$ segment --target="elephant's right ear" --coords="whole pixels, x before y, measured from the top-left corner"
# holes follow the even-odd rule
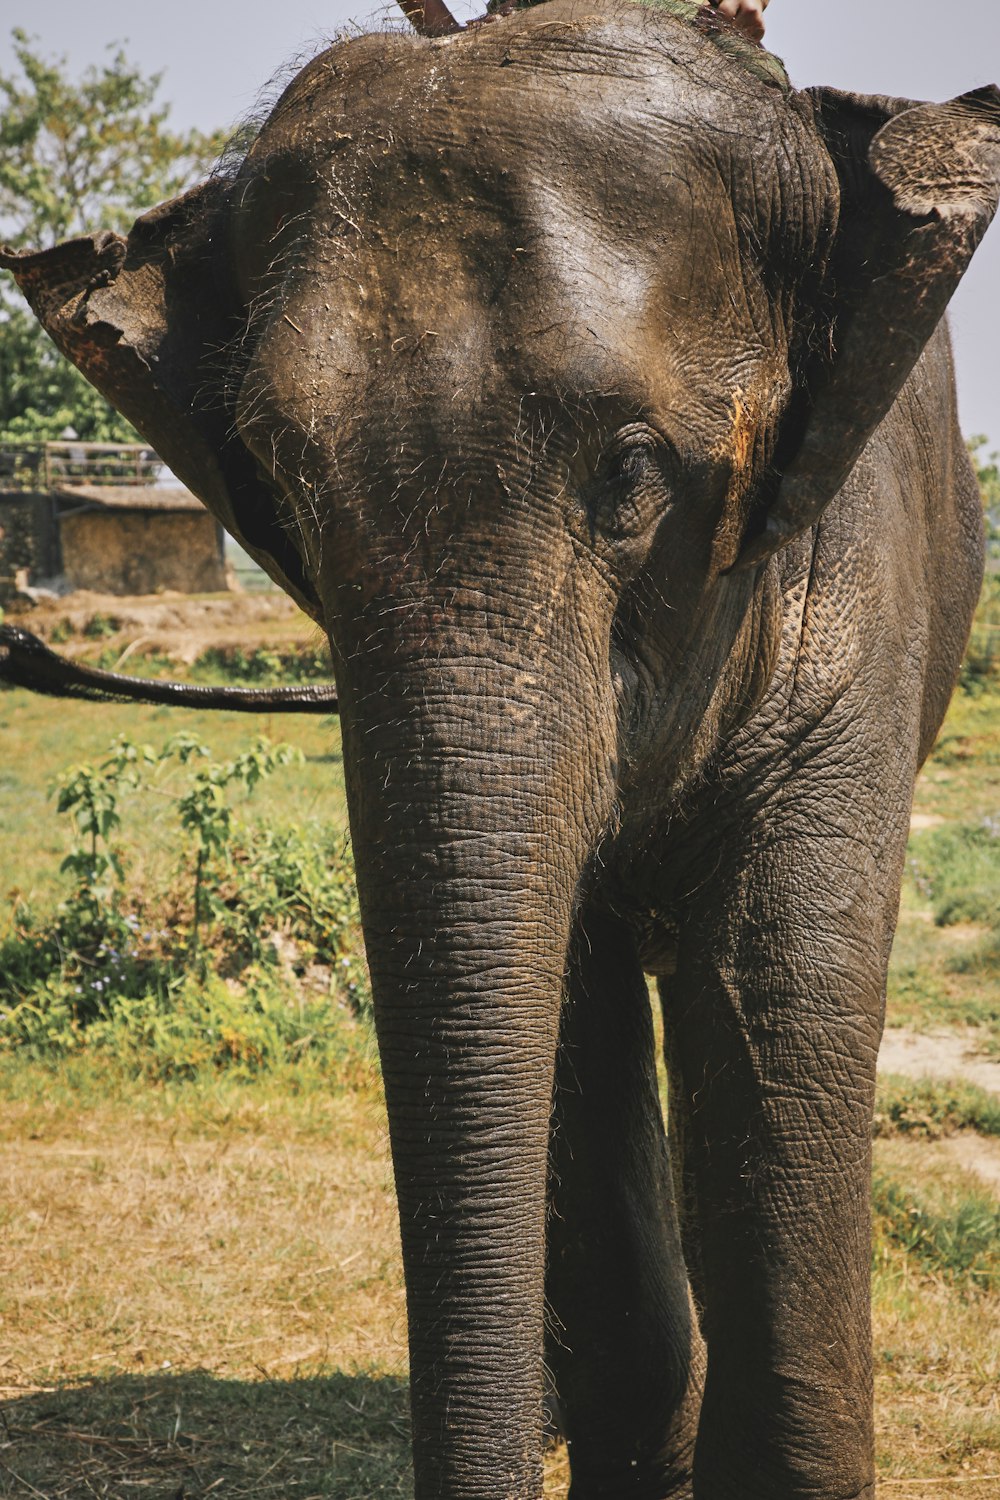
[[[802,375],[793,431],[783,434],[780,482],[762,529],[748,537],[735,566],[752,567],[815,522],[846,480],[864,448],[900,392],[934,330],[1000,202],[1000,89],[990,86],[941,105],[848,94],[829,89],[809,90],[810,104],[840,181],[840,217],[827,284],[830,346],[814,356]]]
[[[110,231],[71,240],[46,251],[19,253],[0,248],[0,268],[11,270],[29,304],[57,346],[150,443],[177,476],[197,496],[275,581],[315,618],[320,614],[317,596],[289,539],[274,497],[258,476],[251,454],[239,438],[225,395],[221,370],[226,349],[240,329],[239,309],[219,267],[216,245],[226,206],[227,184],[212,180],[138,218],[126,240]]]

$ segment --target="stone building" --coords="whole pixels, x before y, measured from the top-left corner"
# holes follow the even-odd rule
[[[62,571],[71,590],[81,589],[114,594],[150,594],[166,589],[192,593],[212,592],[227,589],[222,529],[198,499],[183,487],[85,485],[55,493],[61,547]]]
[[[0,604],[14,597],[22,585],[33,579],[52,578],[62,570],[55,499],[52,495],[30,491],[6,492],[0,487]]]
[[[155,454],[137,445],[91,445],[63,442],[41,445],[10,445],[0,449],[0,603],[12,600],[27,587],[51,586],[62,592],[82,589],[115,594],[146,594],[168,589],[192,593],[212,592],[229,588],[222,529],[198,499],[171,477]]]

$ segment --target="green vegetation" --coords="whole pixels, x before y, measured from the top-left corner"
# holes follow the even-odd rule
[[[982,597],[973,627],[960,679],[960,686],[965,692],[974,694],[983,690],[984,686],[1000,679],[1000,453],[983,453],[988,440],[985,436],[978,435],[968,440],[968,446],[977,475],[983,502],[988,564]]]
[[[189,667],[158,650],[137,650],[121,668],[123,621],[98,611],[86,620],[80,632],[85,641],[99,643],[117,635],[119,640],[98,650],[80,653],[79,657],[104,670],[123,670],[133,675],[178,677],[197,683],[232,683],[236,685],[285,685],[317,681],[330,682],[333,678],[333,668],[328,645],[324,640],[243,647],[231,645],[205,647]],[[54,647],[73,639],[74,630],[70,620],[58,620],[47,632],[48,643]]]
[[[89,67],[79,79],[69,77],[64,61],[43,58],[23,31],[13,30],[17,71],[0,77],[0,237],[16,247],[41,248],[65,238],[105,228],[126,229],[138,214],[204,177],[224,144],[222,135],[171,131],[167,124],[169,108],[157,103],[162,75],[145,78],[117,48],[102,65]],[[56,350],[25,306],[11,278],[0,278],[0,441],[56,439],[69,423],[85,441],[136,440],[134,430]]]
[[[960,950],[952,953],[942,942],[942,935],[905,911],[897,933],[888,982],[888,1024],[927,1032],[943,1027],[975,1028],[980,1034],[977,1044],[984,1052],[997,1051],[1000,1022],[1000,967],[991,959],[987,943],[964,938]]]
[[[199,656],[190,674],[193,681],[229,681],[241,684],[286,684],[332,680],[333,672],[329,649],[324,641],[313,645],[300,645],[283,649],[268,648],[210,647]]]
[[[102,639],[115,634],[120,629],[120,622],[112,617],[96,611],[89,619],[83,629],[83,634],[87,639],[96,640]],[[62,639],[69,639],[68,632]]]
[[[974,1026],[981,1031],[983,1050],[1000,1050],[1000,745],[1000,680],[995,653],[1000,628],[987,625],[990,610],[1000,605],[1000,575],[988,580],[973,632],[973,647],[964,670],[963,691],[956,692],[940,736],[916,788],[914,822],[904,879],[900,917],[889,974],[888,1023],[926,1029],[944,1025]],[[996,504],[995,464],[979,470],[988,516]],[[976,647],[977,631],[985,644]]]
[[[905,879],[899,925],[889,973],[888,1023],[928,1029],[944,1025],[974,1026],[982,1032],[982,1050],[996,1050],[1000,1042],[1000,842],[986,825],[959,824],[914,834]]]
[[[910,872],[915,885],[931,904],[935,922],[941,927],[970,922],[1000,928],[1000,816],[1000,812],[975,824],[957,824],[917,834],[911,843]]]
[[[901,1075],[881,1074],[879,1078],[873,1131],[877,1137],[899,1135],[911,1138],[938,1139],[964,1129],[972,1129],[989,1136],[1000,1136],[1000,1100],[983,1089],[958,1080],[911,1079]]]
[[[230,760],[213,761],[197,736],[184,731],[169,738],[159,751],[121,736],[100,760],[71,767],[58,781],[56,811],[71,820],[75,837],[60,867],[72,886],[54,912],[37,913],[23,897],[15,897],[8,931],[0,943],[0,1046],[43,1061],[81,1050],[107,1053],[131,1073],[157,1078],[192,1077],[202,1068],[234,1067],[246,1074],[298,1060],[337,1066],[358,1042],[357,1032],[338,1024],[338,1007],[357,1015],[367,1011],[367,986],[349,849],[307,837],[300,826],[248,825],[237,818],[228,796],[233,788],[249,796],[280,767],[303,761],[300,750],[259,739]],[[173,874],[165,888],[153,893],[131,886],[121,836],[125,803],[141,791],[156,793],[177,825],[178,847]]]
[[[291,734],[305,760],[291,772],[273,777],[249,800],[237,790],[230,801],[248,827],[300,825],[304,836],[321,847],[340,848],[346,835],[347,819],[341,763],[340,730],[337,721],[310,715],[285,718],[137,705],[62,704],[17,690],[0,692],[0,735],[10,750],[0,766],[0,825],[6,880],[0,888],[0,936],[4,920],[3,906],[21,900],[40,916],[50,913],[65,896],[65,879],[58,870],[66,851],[66,834],[52,810],[49,791],[69,764],[100,761],[110,740],[121,735],[140,743],[162,744],[181,727],[211,746],[214,759],[231,760],[241,754],[254,734]],[[173,878],[179,858],[177,823],[168,799],[160,795],[156,784],[145,783],[127,794],[129,810],[117,837],[134,892],[165,889]]]
[[[1000,543],[994,542],[990,556],[991,568],[984,581],[982,596],[971,633],[959,680],[961,691],[973,694],[983,691],[987,684],[995,684],[1000,678],[1000,570]]]
[[[346,1024],[328,996],[290,999],[288,983],[267,972],[250,974],[242,991],[213,976],[200,981],[183,975],[169,987],[147,988],[134,997],[112,990],[90,1024],[82,1026],[70,992],[58,985],[41,988],[0,1021],[0,1048],[16,1048],[26,1057],[57,1067],[66,1054],[81,1053],[96,1063],[84,1080],[87,1093],[120,1086],[124,1079],[163,1082],[193,1078],[226,1068],[244,1080],[266,1071],[288,1078],[295,1070],[295,1088],[311,1084],[338,1085],[341,1076],[354,1080],[359,1067],[367,1066],[369,1039],[363,1028]]]
[[[983,500],[988,551],[992,557],[1000,556],[1000,455],[996,452],[982,453],[988,442],[986,435],[976,435],[968,440],[968,447],[977,475]]]
[[[1000,1291],[1000,1203],[984,1190],[971,1192],[963,1185],[946,1190],[938,1188],[910,1189],[891,1176],[876,1171],[873,1180],[873,1257],[876,1267],[895,1248],[903,1251],[910,1261],[927,1274],[944,1278],[969,1295]]]

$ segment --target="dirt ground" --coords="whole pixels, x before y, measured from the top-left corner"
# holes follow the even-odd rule
[[[315,644],[322,638],[318,627],[283,593],[234,592],[211,595],[190,595],[169,591],[146,596],[124,596],[78,591],[59,599],[46,599],[20,613],[8,612],[8,621],[34,632],[68,657],[91,657],[110,650],[119,653],[115,666],[120,670],[135,655],[160,655],[187,666],[210,648],[275,648]]]
[[[971,1029],[960,1031],[935,1030],[923,1033],[903,1028],[886,1028],[879,1055],[880,1072],[901,1074],[911,1078],[961,1079],[1000,1097],[1000,1061],[977,1050],[981,1045],[981,1034]],[[965,1131],[922,1148],[932,1156],[950,1161],[964,1171],[973,1173],[1000,1198],[1000,1140]]]
[[[937,1029],[925,1032],[889,1027],[884,1033],[879,1055],[879,1069],[884,1072],[902,1074],[914,1078],[929,1077],[942,1079],[960,1078],[1000,1097],[1000,1058],[982,1054],[982,1034],[970,1028],[959,1030]]]

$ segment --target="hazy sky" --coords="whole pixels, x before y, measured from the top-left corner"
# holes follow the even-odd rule
[[[10,0],[0,42],[0,69],[7,70],[11,57],[7,25],[18,25],[40,40],[46,50],[66,55],[75,71],[100,58],[106,44],[127,39],[129,55],[146,71],[164,71],[163,97],[173,103],[173,123],[208,128],[231,125],[252,107],[259,90],[289,61],[310,55],[341,27],[396,12],[371,0],[248,0],[223,5],[215,0],[172,0],[124,6],[120,0]],[[926,99],[943,99],[985,83],[1000,82],[1000,4],[995,0],[962,0],[961,5],[933,0],[771,0],[767,44],[783,57],[796,85],[819,84]],[[985,432],[1000,447],[1000,222],[989,233],[955,299],[952,314],[958,357],[961,412],[966,433]],[[486,0],[471,0],[453,7],[460,16],[482,12]]]

